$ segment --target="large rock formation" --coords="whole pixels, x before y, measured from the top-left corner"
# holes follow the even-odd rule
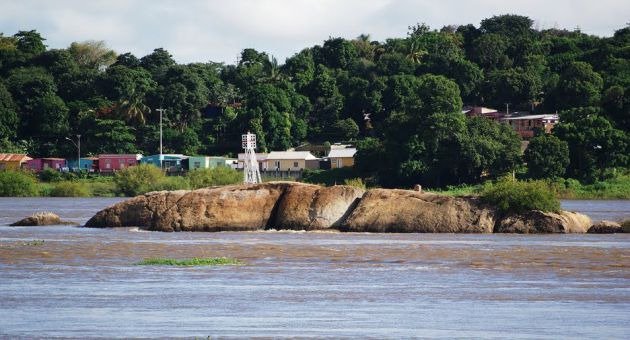
[[[307,230],[334,228],[338,227],[352,204],[363,195],[363,190],[348,186],[323,187],[315,185],[287,182],[273,182],[256,185],[238,185],[201,189],[191,191],[153,192],[138,196],[100,211],[86,223],[86,227],[114,227],[135,226],[150,230],[167,231],[245,231],[269,228]]]
[[[498,221],[493,232],[497,233],[521,233],[525,234],[538,233],[585,233],[591,225],[591,219],[587,216],[576,212],[562,211],[557,213],[537,211],[532,211],[522,214],[507,215]]]
[[[270,226],[279,229],[308,230],[313,230],[335,228],[339,228],[347,214],[364,194],[364,190],[355,187],[347,186],[340,186],[324,187],[316,185],[294,185],[286,188],[284,195],[278,204],[278,208]]]
[[[453,197],[407,190],[387,189],[375,189],[367,191],[349,186],[324,187],[292,182],[272,182],[253,185],[235,185],[186,191],[154,192],[132,198],[100,211],[86,223],[86,227],[121,227],[130,226],[159,231],[244,231],[266,229],[318,230],[331,228],[351,232],[415,232],[438,233],[489,233],[493,232],[528,233],[585,233],[592,222],[584,215],[570,212],[548,213],[533,211],[524,214],[499,217],[493,208],[481,203],[477,197]]]
[[[280,197],[291,183],[277,182],[257,185],[238,185],[200,189],[192,191],[153,192],[138,196],[105,209],[99,212],[86,223],[86,227],[112,227],[135,226],[151,230],[168,231],[239,231],[256,230],[265,228]]]
[[[341,230],[356,232],[413,232],[436,233],[491,233],[494,225],[494,211],[483,205],[475,198],[453,197],[407,190],[374,189],[367,192],[345,222]]]

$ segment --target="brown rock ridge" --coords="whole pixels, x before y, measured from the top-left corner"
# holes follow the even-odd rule
[[[343,227],[342,231],[367,232],[408,232],[431,233],[491,233],[494,225],[494,211],[483,205],[475,198],[453,197],[407,190],[385,189],[374,189],[367,192],[360,201],[357,207],[350,214]]]
[[[453,197],[407,190],[387,189],[374,189],[367,191],[349,186],[324,187],[315,185],[292,182],[272,182],[254,185],[236,185],[201,189],[190,191],[154,192],[132,198],[100,211],[86,223],[85,227],[121,227],[130,226],[159,231],[243,231],[275,228],[280,229],[309,230],[334,229],[351,232],[415,232],[438,233],[480,233],[503,232],[530,233],[552,233],[585,232],[591,223],[589,218],[580,214],[568,212],[553,213],[531,212],[499,218],[494,209],[482,203],[475,197]]]
[[[590,218],[586,215],[574,212],[562,211],[557,213],[537,211],[532,211],[522,214],[508,215],[497,222],[494,231],[496,233],[520,233],[524,234],[541,233],[586,233],[591,224]]]

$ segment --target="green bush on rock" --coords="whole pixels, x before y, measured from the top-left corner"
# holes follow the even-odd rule
[[[554,191],[543,181],[514,181],[510,179],[504,179],[494,184],[489,184],[485,185],[481,195],[483,201],[494,206],[502,213],[521,213],[530,210],[540,210],[546,212],[556,212],[560,210],[560,203]]]

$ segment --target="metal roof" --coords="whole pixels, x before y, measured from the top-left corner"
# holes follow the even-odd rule
[[[318,159],[307,151],[273,151],[267,156],[267,160],[295,160],[300,159],[309,160],[313,160]]]
[[[27,161],[33,159],[24,154],[20,154],[4,153],[0,153],[0,161],[15,162],[22,162]]]
[[[520,116],[504,117],[503,120],[521,120],[540,119],[547,119],[558,120],[559,116],[555,114],[542,114],[540,115],[530,115]]]
[[[358,149],[354,148],[346,148],[344,149],[331,149],[328,155],[329,158],[349,158],[354,156]]]

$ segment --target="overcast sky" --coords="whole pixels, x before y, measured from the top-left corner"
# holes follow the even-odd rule
[[[625,27],[630,20],[630,0],[470,0],[224,0],[44,0],[0,0],[0,30],[5,36],[14,34],[20,30],[37,30],[44,37],[49,48],[66,48],[74,41],[103,40],[118,53],[131,52],[140,58],[159,46],[167,49],[179,63],[215,61],[233,64],[242,49],[252,47],[275,56],[281,61],[306,47],[320,44],[329,37],[353,38],[363,33],[371,34],[372,39],[381,41],[390,37],[405,37],[408,26],[423,22],[436,29],[449,24],[473,24],[478,27],[481,20],[499,14],[518,14],[528,16],[535,21],[536,28],[579,28],[585,33],[610,37],[615,30]]]

